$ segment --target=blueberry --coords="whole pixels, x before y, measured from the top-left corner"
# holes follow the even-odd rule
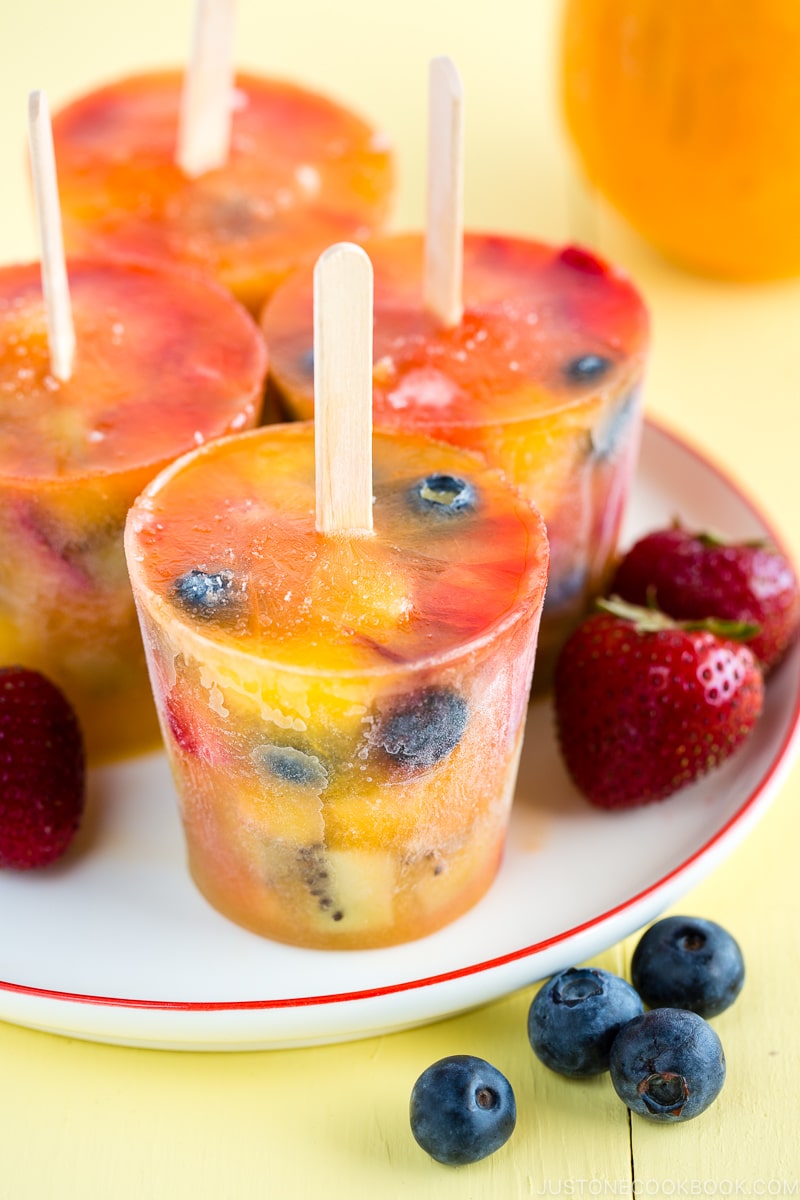
[[[643,1012],[642,999],[624,979],[598,968],[571,968],[555,976],[541,988],[532,1001],[528,1017],[528,1034],[531,1045],[538,1058],[552,1070],[567,1076],[577,1078],[598,1074],[608,1069],[611,1046],[616,1036],[626,1023]]]
[[[616,1037],[610,1053],[610,1074],[614,1089],[630,1110],[654,1121],[673,1122],[688,1120],[702,1113],[716,1098],[724,1084],[726,1069],[724,1053],[718,1036],[708,1023],[696,1013],[680,1009],[660,1008],[651,1010],[629,1022]]]
[[[595,381],[603,377],[612,366],[612,360],[607,357],[593,353],[587,353],[571,360],[565,367],[565,374],[570,381],[577,383]]]
[[[289,783],[321,790],[327,786],[328,774],[326,767],[318,757],[291,746],[269,744],[257,746],[251,753],[251,758],[259,769]]]
[[[647,930],[637,945],[632,958],[631,977],[634,986],[649,1007],[688,1009],[706,1018],[715,1016],[731,1005],[742,989],[745,973],[743,958],[739,945],[726,930],[714,922],[702,919],[676,916],[662,919]]]
[[[314,350],[312,348],[304,351],[299,358],[299,365],[302,372],[313,377],[314,371]]]
[[[378,720],[370,739],[396,764],[404,768],[417,770],[430,768],[449,755],[459,742],[467,725],[468,707],[463,697],[452,689],[431,689],[418,693],[413,693],[406,696],[386,715]]]
[[[475,510],[477,499],[475,489],[471,483],[461,478],[445,474],[433,474],[413,486],[412,495],[415,503],[429,513],[435,513],[446,517],[464,515]]]
[[[173,588],[175,596],[180,605],[194,616],[205,619],[215,616],[223,609],[231,607],[234,602],[234,577],[232,571],[226,570],[211,573],[195,568],[185,573],[176,580]]]
[[[516,1103],[512,1087],[504,1075],[483,1059],[468,1055],[457,1055],[441,1059],[426,1069],[414,1084],[410,1102],[410,1122],[413,1135],[419,1145],[436,1160],[447,1165],[461,1165],[475,1162],[495,1152],[509,1139],[516,1125]]]

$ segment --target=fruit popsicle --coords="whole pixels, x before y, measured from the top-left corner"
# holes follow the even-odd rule
[[[60,182],[65,244],[69,253],[166,261],[188,265],[211,274],[254,311],[298,262],[343,237],[358,240],[381,227],[387,216],[394,179],[392,158],[386,137],[347,109],[320,95],[287,82],[243,73],[236,76],[229,156],[225,164],[192,177],[175,162],[184,75],[178,70],[129,77],[92,91],[55,114],[53,127]]]
[[[373,238],[364,243],[375,270],[375,310],[373,392],[375,427],[418,432],[478,451],[535,503],[545,520],[551,547],[550,578],[537,654],[536,687],[548,683],[556,652],[607,578],[637,456],[641,418],[640,393],[648,341],[648,317],[640,296],[625,276],[585,250],[508,237],[468,232],[463,239],[463,317],[448,328],[427,310],[423,299],[424,235],[411,233]],[[314,413],[311,275],[304,267],[278,289],[262,313],[261,324],[270,347],[270,378],[288,414],[305,420]]]
[[[351,948],[393,944],[425,935],[460,915],[486,892],[500,861],[514,787],[548,562],[548,547],[541,518],[497,472],[472,453],[418,436],[381,432],[373,437],[374,535],[351,539],[320,534],[315,527],[314,427],[308,422],[269,426],[208,445],[175,463],[146,489],[127,519],[126,550],[163,731],[178,791],[192,875],[207,899],[231,919],[273,939],[314,947]]]
[[[123,550],[122,535],[126,511],[147,482],[173,459],[205,440],[252,426],[259,418],[267,354],[255,322],[222,288],[178,271],[70,260],[68,270],[75,334],[74,360],[67,380],[54,377],[48,350],[47,319],[39,263],[0,269],[0,660],[41,671],[59,685],[78,711],[91,763],[114,758],[158,744],[158,731]]]

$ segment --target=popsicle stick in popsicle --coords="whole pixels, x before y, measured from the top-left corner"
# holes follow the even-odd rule
[[[365,250],[351,243],[338,243],[326,249],[316,262],[314,273],[314,366],[315,416],[316,527],[319,532],[332,535],[365,536],[373,532],[372,413],[373,269]]]
[[[29,128],[29,144],[40,249],[42,285],[46,308],[51,374],[63,383],[71,378],[75,347],[75,334],[63,242],[52,129],[47,98],[41,90],[35,90],[29,94],[28,110]]]
[[[208,171],[224,166],[228,159],[230,148],[232,113],[234,32],[234,0],[196,0],[192,50],[184,78],[179,118],[176,162],[187,176],[196,177]]]
[[[463,316],[463,145],[464,139],[463,90],[459,72],[449,57],[441,56],[431,60],[429,68],[428,187],[423,296],[426,308],[442,326],[449,328],[458,325]]]

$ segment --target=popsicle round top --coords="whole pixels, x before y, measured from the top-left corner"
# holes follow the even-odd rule
[[[182,642],[220,644],[304,674],[402,672],[404,666],[434,665],[470,650],[501,627],[530,615],[542,603],[550,553],[541,517],[498,473],[470,452],[420,437],[377,432],[373,442],[374,532],[371,536],[324,535],[315,530],[314,430],[310,422],[266,427],[210,444],[176,462],[151,483],[130,511],[126,531],[126,553],[135,591]]]
[[[323,96],[282,81],[242,74],[236,77],[229,158],[225,166],[190,179],[176,163],[179,115],[183,75],[177,71],[132,76],[93,91],[62,109],[52,120],[67,253],[155,259],[191,264],[212,274],[250,307],[256,307],[305,256],[315,256],[334,241],[363,238],[386,220],[394,180],[393,161],[385,136],[351,112]]]
[[[254,425],[260,408],[267,365],[266,347],[253,319],[223,288],[187,273],[141,266],[70,260],[68,270],[76,346],[71,378],[63,383],[51,375],[45,304],[38,263],[7,267],[0,269],[0,477],[39,483],[110,475],[150,466],[156,469],[203,441]]]
[[[374,418],[377,426],[432,430],[510,422],[566,411],[591,399],[615,394],[641,376],[648,343],[648,315],[641,297],[626,275],[577,246],[559,247],[525,239],[474,233],[465,235],[463,280],[464,314],[460,324],[446,329],[425,309],[423,301],[424,236],[414,233],[372,238],[363,244],[374,266]],[[299,417],[313,414],[312,277],[303,268],[279,288],[262,311],[261,323],[269,344],[271,374]]]

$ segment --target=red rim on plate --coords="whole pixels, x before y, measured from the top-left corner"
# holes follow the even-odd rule
[[[715,850],[731,850],[761,815],[776,792],[782,776],[791,766],[792,752],[800,742],[800,675],[793,685],[789,722],[766,770],[739,806],[716,832],[671,869],[624,900],[585,921],[518,949],[444,972],[356,990],[255,1000],[210,1001],[176,1001],[87,994],[40,987],[0,980],[0,991],[49,1000],[115,1008],[196,1013],[285,1010],[347,1003],[407,993],[490,972],[511,963],[535,959],[542,952],[574,940],[582,934],[614,924],[606,948],[653,917],[656,907],[642,919],[639,910],[648,899],[657,900],[663,892],[663,908],[674,898],[670,886],[680,880],[691,886],[693,870]],[[659,423],[647,422],[650,435],[660,438],[714,473],[778,545],[784,542],[737,481],[682,437]],[[414,1019],[413,1023],[442,1018],[457,1009],[452,1008]],[[517,979],[495,993],[499,996],[516,989],[525,982]],[[102,1041],[113,1040],[109,1035],[73,1032]],[[11,1017],[7,1019],[42,1027],[42,1023]],[[627,913],[631,920],[629,929],[620,923]],[[358,1035],[337,1033],[326,1040]],[[530,982],[543,976],[534,972],[529,975]],[[475,1000],[462,1007],[472,1007],[483,1000]],[[378,1028],[364,1033],[388,1031]]]

